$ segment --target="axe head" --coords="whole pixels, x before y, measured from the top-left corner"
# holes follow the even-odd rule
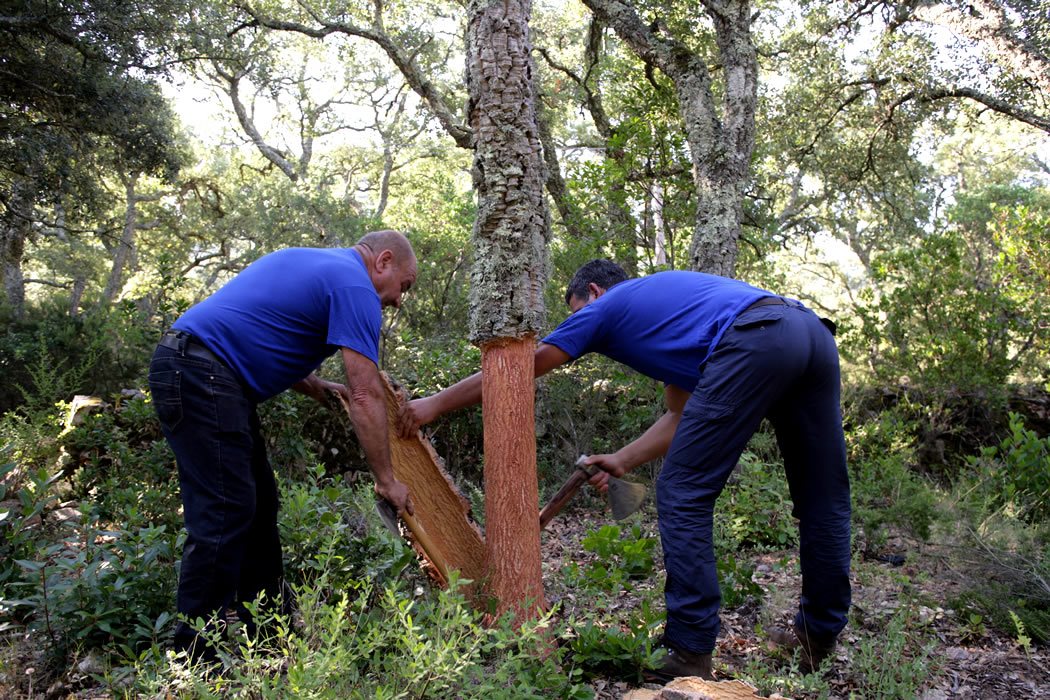
[[[646,487],[641,484],[627,481],[611,476],[608,481],[608,495],[611,508],[614,519],[621,520],[635,512],[640,508],[644,501],[646,493]]]
[[[398,520],[397,512],[391,504],[382,498],[378,498],[375,502],[375,509],[381,520],[390,532],[399,537],[401,536]]]

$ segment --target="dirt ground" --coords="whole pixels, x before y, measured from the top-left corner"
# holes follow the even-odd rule
[[[830,698],[873,698],[870,689],[858,684],[858,665],[880,655],[880,645],[892,646],[885,634],[886,622],[897,613],[908,613],[906,657],[917,649],[928,648],[919,698],[923,700],[1050,698],[1050,648],[1034,645],[1027,653],[1015,640],[988,627],[977,634],[967,632],[967,626],[947,604],[963,583],[960,574],[951,568],[947,554],[935,545],[924,545],[901,538],[888,542],[883,556],[854,563],[852,623],[843,632],[831,671],[825,676]],[[717,679],[748,679],[745,669],[760,663],[770,676],[788,675],[783,658],[769,647],[760,630],[765,625],[790,623],[801,587],[795,549],[737,555],[755,565],[754,580],[765,592],[762,602],[722,611],[722,629],[714,656]],[[583,564],[593,557],[580,544],[588,532],[610,520],[606,514],[576,509],[559,515],[543,535],[544,578],[549,600],[561,601],[565,614],[588,603],[566,588],[559,572],[569,560]],[[619,700],[632,688],[643,687],[621,679],[601,678],[592,682],[599,700]],[[657,537],[654,513],[646,512],[635,516],[648,536]],[[621,595],[614,605],[627,608],[637,603],[640,593]],[[638,588],[663,585],[658,555],[657,574]],[[798,698],[820,697],[818,693],[780,691],[783,695]]]

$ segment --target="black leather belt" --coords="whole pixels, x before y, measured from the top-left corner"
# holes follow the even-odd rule
[[[777,296],[769,296],[759,299],[741,312],[744,313],[760,307],[774,305],[783,305],[795,308],[802,306],[797,302]]]
[[[225,365],[223,361],[191,334],[186,332],[172,329],[165,332],[160,340],[159,345],[190,355]]]

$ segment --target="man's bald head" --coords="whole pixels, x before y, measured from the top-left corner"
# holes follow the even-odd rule
[[[418,267],[416,257],[409,241],[402,233],[392,230],[383,230],[367,233],[353,246],[361,257],[367,271],[383,306],[399,307],[403,295],[414,285],[418,272]]]
[[[415,261],[415,255],[412,247],[406,236],[400,232],[393,230],[381,230],[367,233],[358,240],[356,245],[365,247],[374,255],[378,255],[388,249],[400,264],[410,261]]]

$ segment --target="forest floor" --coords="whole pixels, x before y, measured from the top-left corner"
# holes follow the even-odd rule
[[[881,664],[907,663],[920,679],[914,696],[922,700],[1024,698],[1050,698],[1050,649],[1044,646],[1021,647],[1017,639],[962,619],[948,605],[964,587],[966,574],[956,569],[946,548],[901,538],[888,540],[877,560],[855,561],[852,574],[853,606],[850,625],[843,631],[832,666],[821,683],[787,683],[789,690],[778,690],[785,697],[869,698],[884,695],[873,691],[873,684],[889,690],[894,681],[879,682],[878,676],[894,669]],[[789,625],[797,602],[800,586],[796,549],[737,553],[737,563],[748,561],[754,568],[753,579],[764,591],[763,599],[721,612],[722,627],[714,657],[717,680],[754,680],[756,671],[773,687],[785,688],[771,677],[788,675],[787,661],[770,647],[761,628],[771,624]],[[596,557],[581,546],[586,534],[604,523],[605,515],[576,509],[559,515],[548,527],[542,538],[545,584],[549,601],[560,601],[562,616],[587,607],[588,602],[567,587],[558,572],[571,560],[582,566]],[[656,551],[657,573],[630,593],[623,593],[611,607],[633,608],[642,597],[655,597],[662,609],[662,592],[653,589],[663,581],[660,553]],[[619,700],[632,688],[660,688],[652,685],[639,685],[631,679],[597,678],[591,681],[598,700]],[[901,631],[909,638],[905,644],[886,635],[887,621],[896,616],[907,621]],[[655,512],[644,512],[638,516],[646,535],[656,537]],[[898,685],[892,697],[910,697],[912,693],[899,694],[903,689]],[[797,691],[800,687],[822,689]]]

